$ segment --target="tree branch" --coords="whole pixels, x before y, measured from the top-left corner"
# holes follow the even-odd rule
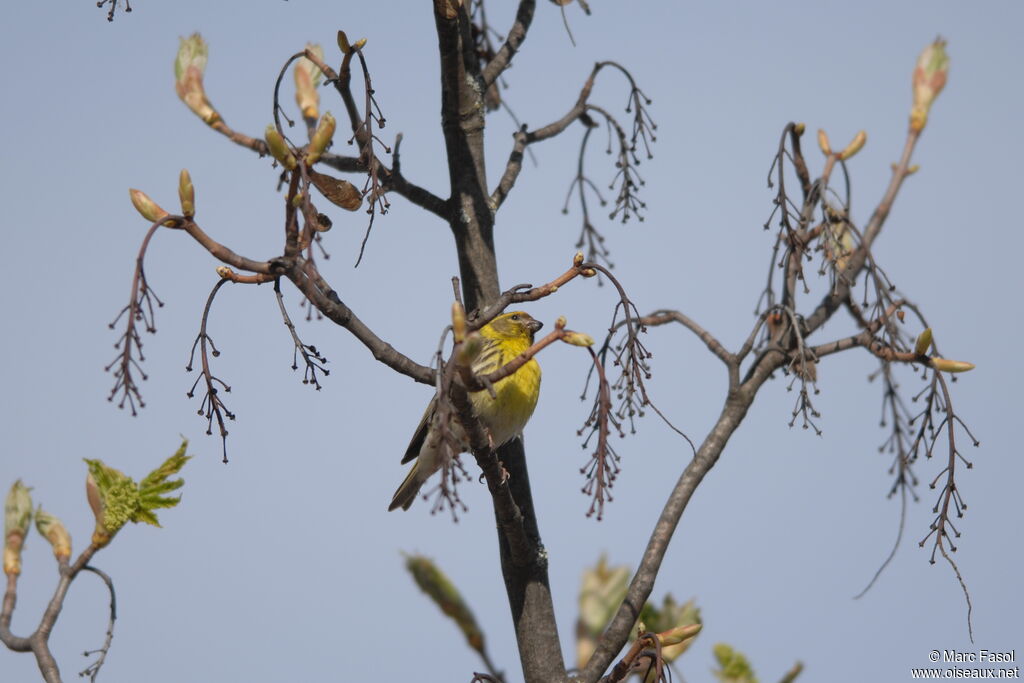
[[[508,34],[505,42],[491,61],[487,64],[482,73],[482,77],[485,89],[494,83],[497,79],[510,65],[512,59],[525,40],[534,15],[535,7],[535,0],[521,0],[518,7],[515,20]]]

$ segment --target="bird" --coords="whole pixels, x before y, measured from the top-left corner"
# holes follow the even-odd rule
[[[494,383],[493,394],[486,389],[470,393],[469,397],[474,413],[486,429],[494,450],[520,435],[535,409],[540,392],[541,368],[535,359],[531,359],[512,374]],[[544,325],[522,310],[500,315],[478,331],[483,345],[470,367],[476,376],[489,374],[509,362],[532,345],[536,334]],[[417,427],[401,462],[416,461],[394,494],[388,510],[409,509],[427,479],[443,466],[444,450],[437,424],[436,397],[431,401]],[[468,451],[469,446],[461,425],[453,421],[449,429],[463,452]]]

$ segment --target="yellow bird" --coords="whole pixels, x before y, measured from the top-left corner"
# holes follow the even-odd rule
[[[470,393],[469,397],[475,414],[488,431],[495,449],[520,434],[533,413],[539,396],[541,373],[539,365],[535,359],[531,359],[510,376],[500,380],[493,385],[494,397],[486,390]],[[484,345],[471,366],[477,377],[492,372],[513,359],[532,345],[535,333],[544,325],[521,310],[498,316],[479,330]],[[428,406],[402,459],[402,464],[415,460],[410,471],[393,496],[389,510],[398,508],[409,509],[424,482],[443,466],[443,449],[437,427],[435,398]],[[451,426],[452,433],[464,451],[469,449],[461,427],[454,421]]]

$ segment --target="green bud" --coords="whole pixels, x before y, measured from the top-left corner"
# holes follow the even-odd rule
[[[915,354],[921,356],[926,354],[931,346],[933,337],[932,330],[929,326],[922,332],[917,339],[915,345]]]
[[[288,170],[293,170],[297,164],[296,158],[287,145],[283,137],[274,126],[268,124],[265,134],[265,139],[272,156]]]
[[[24,486],[19,479],[12,486],[5,500],[4,513],[4,546],[3,565],[5,574],[10,575],[20,574],[21,568],[21,553],[32,518],[32,503],[30,493],[31,488]]]
[[[152,223],[161,220],[169,215],[169,213],[152,200],[148,195],[140,190],[134,189],[130,189],[130,198],[133,205],[138,212],[146,219]]]
[[[195,213],[195,196],[194,187],[187,169],[182,169],[179,176],[179,182],[178,191],[183,215],[189,218],[193,217]]]
[[[36,527],[40,534],[45,537],[52,546],[55,557],[60,561],[65,561],[69,559],[71,554],[71,538],[67,530],[58,518],[44,511],[41,505],[37,509],[35,515]]]
[[[306,159],[308,166],[317,162],[326,150],[332,139],[336,128],[336,120],[330,112],[325,112],[318,125],[311,139],[308,149]]]

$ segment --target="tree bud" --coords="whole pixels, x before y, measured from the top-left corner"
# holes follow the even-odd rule
[[[65,561],[69,559],[71,554],[71,538],[67,530],[58,518],[44,511],[41,505],[37,509],[35,515],[36,527],[40,534],[46,538],[51,545],[55,556],[60,561]]]
[[[268,125],[265,134],[265,140],[272,155],[286,170],[293,170],[297,164],[296,158],[289,148],[280,132],[272,125]]]
[[[946,41],[939,38],[923,50],[919,57],[913,73],[912,81],[913,89],[913,103],[910,118],[910,128],[915,131],[921,131],[925,127],[930,110],[935,99],[945,86],[948,75],[950,60],[945,50]]]
[[[311,165],[317,162],[326,150],[332,139],[336,128],[336,121],[330,112],[326,112],[321,119],[311,139],[306,156],[307,165]]]
[[[3,563],[4,573],[8,575],[18,575],[21,571],[21,553],[32,518],[32,503],[30,493],[30,487],[25,487],[19,479],[12,486],[5,500],[4,513],[4,544]]]
[[[192,218],[195,213],[195,196],[194,187],[187,169],[182,169],[179,176],[179,184],[178,189],[182,212],[182,214],[188,218]]]
[[[169,213],[153,201],[150,197],[140,190],[134,189],[130,189],[130,198],[133,205],[138,212],[146,219],[152,223],[159,221],[167,217]]]
[[[915,354],[921,356],[926,354],[931,346],[933,337],[932,329],[929,327],[922,332],[917,339],[915,345]]]

